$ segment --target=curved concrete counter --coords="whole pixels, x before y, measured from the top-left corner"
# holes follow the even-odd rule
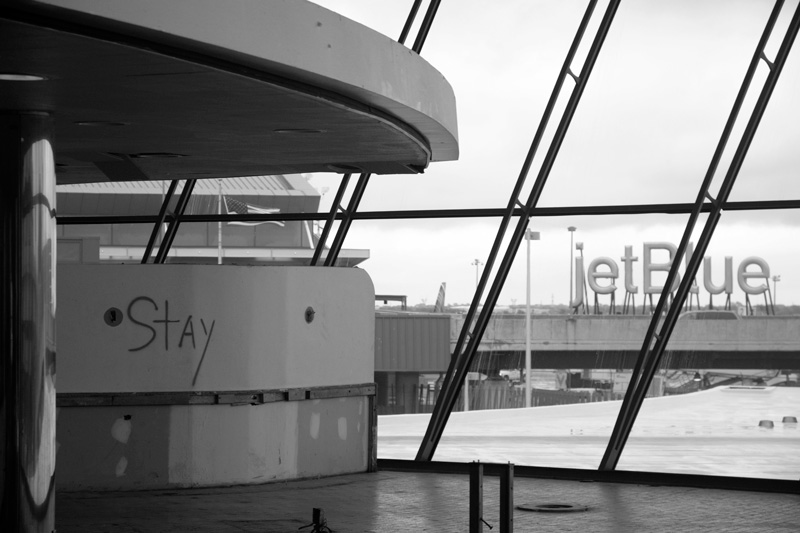
[[[226,485],[365,471],[374,466],[374,291],[366,272],[356,269],[318,269],[306,267],[253,267],[182,265],[61,265],[59,269],[58,358],[58,481],[60,490],[156,488],[170,486]]]

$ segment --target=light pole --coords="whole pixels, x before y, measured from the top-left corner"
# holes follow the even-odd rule
[[[222,263],[223,248],[222,247],[222,223],[221,219],[218,223],[217,231],[218,235],[218,264],[221,265]],[[218,179],[218,197],[217,214],[221,216],[222,206],[222,179]]]
[[[526,344],[525,367],[525,407],[531,407],[531,320],[530,297],[531,276],[530,275],[530,240],[540,240],[540,233],[532,231],[528,228],[525,235],[527,243],[527,264],[526,287]]]
[[[469,371],[467,371],[464,381],[463,389],[464,391],[464,412],[469,411]],[[481,265],[485,265],[480,260],[476,258],[471,264],[475,266],[475,278],[476,292],[479,282],[479,269]]]
[[[583,296],[581,300],[584,306],[584,314],[588,314],[588,290],[586,286],[586,282],[583,269],[581,273],[576,273],[576,277],[580,276],[581,282],[579,288],[577,280],[575,280],[575,284],[576,298],[581,290]],[[582,265],[584,265],[583,259],[584,259],[583,251],[584,249],[584,242],[577,242],[574,249],[580,251],[580,257],[582,261]],[[576,308],[577,311],[577,305]]]
[[[571,306],[573,299],[573,277],[574,247],[573,245],[574,233],[577,228],[574,226],[570,226],[567,228],[570,233],[570,280],[569,278],[570,292],[568,306]]]
[[[479,279],[479,267],[485,264],[476,258],[471,264],[475,266],[475,284],[476,288],[478,287]]]
[[[773,285],[773,306],[777,304],[777,282],[781,281],[781,279],[780,275],[776,275],[772,277]]]

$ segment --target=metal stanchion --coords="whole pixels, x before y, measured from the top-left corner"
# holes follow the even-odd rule
[[[470,533],[481,533],[483,530],[483,470],[484,466],[479,462],[474,462],[470,464],[470,490],[469,523],[469,529]]]
[[[500,533],[513,533],[514,496],[513,494],[514,480],[514,466],[510,461],[500,474]]]

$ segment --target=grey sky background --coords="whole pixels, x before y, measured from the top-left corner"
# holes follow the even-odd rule
[[[760,0],[629,0],[622,3],[539,203],[544,206],[693,202],[773,3]],[[505,206],[587,1],[556,1],[506,0],[488,3],[475,0],[444,0],[421,54],[453,84],[458,104],[461,157],[458,162],[434,163],[420,176],[373,176],[361,206],[361,210],[491,207]],[[410,304],[434,302],[440,282],[447,282],[448,303],[469,303],[475,284],[474,258],[485,262],[500,220],[451,220],[364,222],[353,224],[345,248],[370,248],[371,258],[362,265],[372,276],[377,293],[406,294]],[[605,255],[618,262],[627,244],[641,260],[642,242],[679,242],[686,216],[645,215],[640,216],[533,218],[530,226],[541,232],[541,240],[532,243],[532,303],[567,303],[569,290],[570,237],[566,227],[576,225],[575,242],[584,242],[586,261]],[[733,191],[732,200],[796,199],[800,194],[800,103],[800,44],[794,47]],[[725,213],[707,255],[713,261],[715,282],[721,283],[724,256],[733,256],[734,270],[745,256],[761,256],[781,278],[776,295],[778,303],[800,302],[800,289],[796,281],[797,255],[793,250],[800,218],[796,212]],[[412,4],[411,0],[316,0],[321,5],[396,39]],[[525,247],[523,243],[500,300],[500,305],[525,302]],[[768,70],[762,63],[720,169],[726,169]],[[772,60],[798,1],[787,1],[766,55]],[[323,197],[323,209],[328,209],[339,178],[332,175],[314,175],[312,185],[331,191]],[[600,2],[573,69],[578,71],[607,2]],[[531,172],[537,170],[556,124],[554,119]],[[572,88],[569,81],[558,103],[563,107]],[[714,194],[725,174],[719,171],[711,188]],[[633,269],[641,291],[641,261]],[[618,305],[624,296],[623,281],[618,279]],[[735,287],[733,300],[744,301],[744,293]],[[708,295],[701,288],[701,303],[707,303]],[[522,194],[526,199],[534,174]]]

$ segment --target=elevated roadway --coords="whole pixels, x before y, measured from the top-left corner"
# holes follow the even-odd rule
[[[700,319],[681,319],[675,329],[662,364],[664,368],[740,369],[800,369],[800,316],[746,317],[728,320]],[[531,319],[532,368],[584,368],[611,369],[632,368],[640,350],[651,316],[587,315],[534,315]],[[525,338],[525,315],[496,315],[491,319],[479,348],[479,357],[492,359],[490,366],[509,368],[524,366]],[[451,315],[451,353],[464,322],[464,315]]]

